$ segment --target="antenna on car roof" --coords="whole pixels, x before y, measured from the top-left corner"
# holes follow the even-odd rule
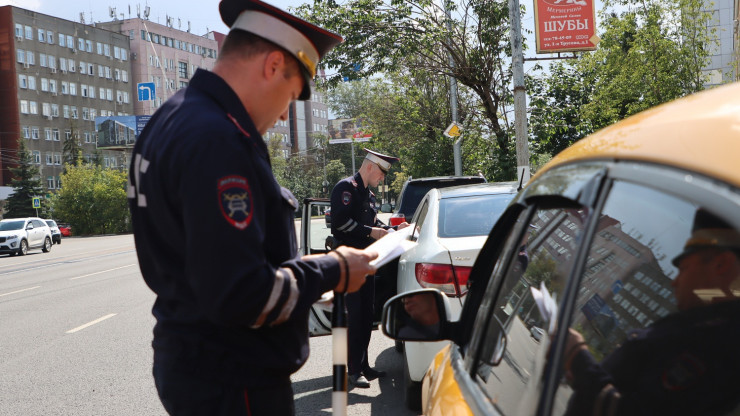
[[[521,174],[519,185],[517,189],[517,192],[521,191],[523,189],[523,185],[524,175],[526,169],[524,167],[522,170],[522,176]]]

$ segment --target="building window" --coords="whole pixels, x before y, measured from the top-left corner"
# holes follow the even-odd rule
[[[29,40],[33,40],[33,28],[30,26],[25,26],[25,38]]]
[[[29,101],[29,110],[30,114],[38,114],[38,109],[37,102],[35,101]]]
[[[41,162],[41,158],[40,151],[35,150],[37,151],[32,151],[33,163],[38,164],[42,163]]]
[[[46,117],[50,117],[51,115],[51,108],[50,103],[42,103],[42,115]]]
[[[70,48],[74,48],[74,40],[73,36],[67,35],[66,38],[67,47]]]
[[[45,128],[44,130],[45,136],[45,140],[50,141],[51,141],[52,137],[52,133],[51,128]]]
[[[15,36],[18,38],[22,38],[23,36],[23,26],[20,24],[16,24],[15,27]]]
[[[23,89],[27,89],[28,87],[27,76],[25,75],[19,75],[19,87]]]
[[[91,53],[93,52],[92,41],[88,40],[86,40],[85,43],[86,49],[85,47],[86,52]]]
[[[54,156],[54,164],[57,165],[61,165],[62,156],[60,152],[55,152],[53,156]]]
[[[103,53],[103,47],[102,43],[98,42],[96,42],[96,46],[97,54],[102,55]]]
[[[52,102],[51,107],[51,113],[52,117],[59,117],[59,105],[57,104],[53,104]]]
[[[59,130],[55,128],[56,129],[52,129],[53,142],[54,141],[60,141],[60,137]]]
[[[88,86],[84,84],[81,84],[80,87],[80,95],[83,97],[88,97]]]
[[[178,73],[180,78],[188,78],[188,64],[185,62],[178,62]]]
[[[32,90],[36,90],[36,80],[35,76],[28,76],[28,89]]]
[[[85,49],[85,40],[81,38],[78,38],[78,48],[80,51],[84,51]]]
[[[69,83],[66,81],[62,81],[61,86],[61,93],[65,95],[68,94],[69,90]]]
[[[38,41],[42,43],[45,43],[46,41],[46,34],[45,30],[41,29],[38,29]]]
[[[48,67],[54,69],[56,69],[56,57],[51,55],[48,55]]]
[[[123,61],[127,61],[127,55],[128,55],[126,50],[125,49],[121,49],[121,60]]]
[[[43,67],[47,67],[47,55],[45,54],[40,53],[39,56],[40,66]]]
[[[78,111],[76,106],[71,106],[71,113],[72,119],[78,119]]]
[[[22,126],[22,137],[28,139],[30,138],[30,127],[28,126]]]
[[[28,114],[28,101],[26,100],[20,100],[20,112],[23,114]]]
[[[47,188],[50,189],[54,189],[55,181],[54,177],[52,176],[48,176],[47,179]]]
[[[35,65],[35,53],[32,51],[27,51],[26,58],[26,63],[29,65]]]
[[[70,105],[63,105],[63,117],[67,119],[68,119],[70,115],[69,106]]]
[[[104,55],[106,56],[110,56],[110,46],[109,44],[105,44],[103,45],[104,51]]]
[[[52,153],[50,152],[46,152],[45,155],[45,164],[47,165],[51,165],[53,164],[53,160]]]
[[[76,68],[75,61],[72,59],[68,59],[68,67],[70,72],[76,72]]]
[[[69,84],[69,89],[70,95],[76,96],[77,94],[77,84],[73,82]]]
[[[37,140],[39,139],[39,128],[37,127],[32,127],[31,132],[31,138]]]
[[[26,55],[24,50],[18,49],[17,52],[17,62],[20,63],[25,63],[25,57]]]
[[[61,47],[65,47],[66,45],[66,36],[60,33],[58,34],[59,42],[59,46]]]

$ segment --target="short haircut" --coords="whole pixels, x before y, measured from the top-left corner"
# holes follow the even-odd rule
[[[244,59],[248,59],[258,55],[275,51],[281,51],[289,62],[288,67],[293,68],[286,73],[286,76],[291,76],[298,71],[300,71],[298,61],[287,51],[283,48],[255,34],[241,30],[232,30],[226,37],[220,51],[219,58],[228,58],[235,57]]]

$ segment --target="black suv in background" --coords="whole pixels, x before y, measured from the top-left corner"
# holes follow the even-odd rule
[[[461,185],[487,182],[485,178],[481,176],[447,176],[445,177],[409,178],[405,183],[398,198],[397,209],[390,219],[390,225],[394,226],[411,219],[419,204],[429,190],[435,188],[442,188]]]

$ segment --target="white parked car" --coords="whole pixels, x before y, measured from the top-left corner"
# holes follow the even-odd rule
[[[397,288],[398,294],[422,288],[437,288],[449,297],[449,311],[452,322],[458,319],[467,290],[467,280],[474,263],[493,226],[518,191],[516,182],[465,185],[431,189],[420,203],[410,222],[415,228],[409,238],[417,243],[399,258]],[[449,342],[418,342],[404,341],[402,347],[404,355],[406,405],[412,409],[418,409],[421,404],[421,381],[435,354]]]
[[[50,252],[52,245],[52,237],[50,228],[42,219],[33,217],[27,218],[5,219],[0,221],[0,254],[21,255],[25,255],[29,249],[41,248],[43,252]]]

